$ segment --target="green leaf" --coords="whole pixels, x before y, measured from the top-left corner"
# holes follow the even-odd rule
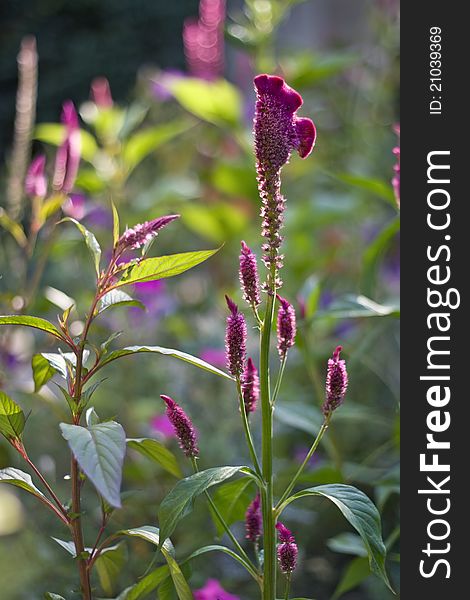
[[[339,174],[333,177],[347,184],[376,196],[386,201],[397,209],[396,202],[392,186],[390,183],[375,178],[352,174],[342,173],[344,174]]]
[[[70,217],[66,217],[59,222],[72,222],[78,229],[82,235],[93,259],[96,273],[99,278],[100,270],[101,248],[93,233],[87,229],[78,221]]]
[[[94,564],[103,590],[107,595],[111,595],[115,590],[116,582],[127,561],[127,553],[125,544],[121,543],[114,546],[105,548],[100,554]]]
[[[30,475],[16,468],[8,467],[0,470],[0,483],[6,483],[22,489],[32,494],[41,500],[45,500],[45,496],[33,483]]]
[[[57,373],[67,381],[69,373],[76,364],[76,355],[73,353],[41,353],[33,356],[32,363],[33,373],[33,377],[35,384],[35,391],[37,391]],[[90,353],[88,349],[83,352],[83,362],[85,363]]]
[[[121,508],[120,489],[122,474],[122,467],[126,449],[125,432],[121,425],[113,421],[95,424],[88,428],[61,423],[60,428],[82,470],[89,478],[97,490],[112,507]]]
[[[34,391],[38,392],[41,388],[44,385],[55,375],[57,371],[50,364],[47,359],[40,354],[34,354],[32,360],[32,365],[34,385]]]
[[[182,476],[181,470],[174,454],[160,442],[156,440],[147,438],[141,438],[139,439],[128,439],[127,442],[128,447],[132,448],[153,461],[158,464],[168,472],[178,478]]]
[[[9,216],[1,206],[0,209],[0,226],[4,228],[8,232],[12,235],[20,247],[25,248],[28,242],[27,238],[21,225],[9,217]]]
[[[221,552],[226,554],[241,564],[246,568],[244,561],[236,552],[224,546],[218,545],[210,545],[200,548],[195,551],[187,558],[185,562],[192,560],[198,557],[207,553],[214,552]]]
[[[123,148],[123,159],[130,173],[143,159],[163,145],[181,133],[189,129],[193,124],[187,121],[181,120],[171,122],[159,125],[135,133],[125,144]]]
[[[25,419],[23,411],[7,394],[0,390],[0,433],[8,439],[19,439],[24,429]]]
[[[64,125],[53,123],[43,123],[36,126],[34,133],[34,138],[40,141],[56,146],[58,146],[62,144],[64,140],[66,131]],[[88,162],[92,162],[97,151],[98,147],[95,138],[88,132],[82,129],[80,130],[81,144],[81,157]]]
[[[133,306],[138,307],[145,310],[145,306],[140,300],[134,299],[129,295],[121,290],[114,289],[106,293],[101,299],[98,305],[97,310],[97,314],[100,314],[106,310],[111,307],[122,306]]]
[[[373,294],[378,267],[381,263],[381,259],[389,246],[397,234],[400,230],[400,219],[398,215],[382,229],[373,241],[369,245],[366,250],[363,257],[363,271],[361,275],[361,288],[368,294]]]
[[[362,557],[367,557],[368,553],[361,538],[357,535],[350,532],[344,532],[328,540],[327,545],[330,550],[345,554],[351,554]]]
[[[136,262],[125,268],[122,277],[114,286],[114,288],[139,282],[152,281],[175,276],[180,274],[202,263],[215,254],[219,249],[213,250],[197,251],[144,259],[139,262]]]
[[[391,316],[396,317],[400,317],[400,310],[398,306],[394,305],[382,305],[363,295],[348,294],[337,300],[331,307],[326,310],[317,312],[314,318],[335,318],[342,319]]]
[[[68,552],[71,556],[75,558],[77,556],[76,551],[75,545],[73,541],[67,541],[56,538],[51,536],[52,541],[53,540],[60,546]],[[85,548],[85,552],[89,554],[91,554],[92,550],[92,548]]]
[[[66,599],[62,596],[54,593],[48,592],[46,592],[44,596],[45,600],[64,600]]]
[[[228,482],[219,486],[214,495],[213,500],[218,510],[228,525],[244,519],[247,508],[249,504],[254,498],[253,490],[254,486],[253,481],[248,478],[241,478],[234,481]],[[224,533],[224,529],[217,518],[213,518],[215,523],[219,537]]]
[[[170,555],[166,555],[166,558],[172,580],[176,590],[179,600],[193,600],[193,596],[186,580],[178,564],[174,558]]]
[[[210,82],[197,78],[186,78],[177,80],[171,84],[170,88],[177,101],[187,110],[196,116],[204,120],[218,125],[235,126],[240,123],[242,108],[242,98],[236,87],[231,84],[227,81],[222,79]]]
[[[160,525],[160,533],[161,539],[165,540],[171,536],[180,520],[192,511],[193,502],[197,496],[214,486],[230,478],[244,468],[243,466],[227,466],[211,468],[197,473],[178,482],[175,486],[163,500],[158,511],[158,518]]]
[[[119,535],[131,537],[138,537],[158,547],[159,547],[161,537],[160,535],[160,531],[157,527],[144,525],[140,527],[122,530],[118,531],[116,535]],[[163,551],[173,556],[174,554],[174,549],[170,540],[166,539],[161,547]]]
[[[210,364],[198,358],[181,351],[155,346],[130,346],[109,353],[100,364],[99,368],[119,358],[139,353],[153,353],[170,356],[191,364],[197,367],[230,380],[234,380],[231,376]]]
[[[336,505],[350,524],[354,527],[361,537],[367,550],[371,570],[380,577],[391,591],[392,589],[385,570],[385,561],[386,549],[381,536],[381,524],[380,515],[376,507],[366,495],[355,487],[341,484],[331,484],[306,489],[298,492],[286,500],[280,508],[280,513],[289,504],[295,500],[309,496],[318,496],[326,498]]]
[[[119,214],[115,205],[112,201],[111,203],[113,218],[113,246],[116,246],[120,236],[120,223]]]
[[[0,316],[0,325],[20,325],[34,328],[49,333],[57,338],[64,340],[63,336],[60,330],[47,320],[37,317],[32,316],[10,315]]]
[[[366,557],[358,557],[351,561],[342,574],[340,581],[333,594],[332,600],[336,600],[344,594],[358,586],[370,576],[370,570],[368,561]]]
[[[152,592],[157,589],[162,582],[169,577],[169,568],[166,564],[159,567],[144,577],[136,584],[129,589],[121,599],[121,595],[117,600],[139,600],[145,597]]]

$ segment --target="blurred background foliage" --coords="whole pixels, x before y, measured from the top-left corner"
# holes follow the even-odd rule
[[[303,484],[346,482],[362,488],[379,506],[389,553],[387,566],[395,588],[399,587],[398,515],[399,381],[399,277],[398,214],[392,188],[394,125],[398,120],[398,3],[393,0],[228,0],[225,27],[225,64],[223,78],[183,77],[172,70],[185,71],[182,31],[184,18],[197,16],[198,1],[161,2],[94,0],[7,0],[0,4],[1,150],[6,162],[1,174],[1,206],[7,193],[16,88],[16,56],[23,35],[36,34],[39,57],[39,91],[33,149],[46,151],[50,165],[62,132],[56,124],[62,101],[70,97],[79,107],[84,133],[81,167],[73,195],[63,209],[93,230],[104,249],[112,246],[110,198],[116,203],[123,224],[131,225],[162,214],[179,212],[183,219],[161,233],[152,251],[158,255],[225,245],[211,261],[178,278],[136,286],[133,294],[145,303],[147,311],[120,309],[103,316],[93,335],[100,344],[114,329],[123,332],[116,345],[146,343],[179,348],[223,367],[224,292],[239,298],[237,272],[240,239],[259,251],[259,207],[251,139],[251,122],[254,108],[253,75],[261,71],[278,72],[305,97],[300,114],[314,118],[319,136],[313,155],[304,162],[294,156],[282,175],[286,203],[284,295],[296,304],[299,330],[280,394],[276,426],[277,487],[281,491],[306,452],[318,427],[326,361],[335,345],[342,343],[351,379],[347,402],[334,416],[327,440],[303,477]],[[168,393],[183,404],[199,429],[202,467],[246,462],[233,390],[224,380],[164,357],[131,357],[107,369],[106,380],[93,397],[101,417],[118,417],[129,437],[160,437],[175,451],[175,440],[167,436],[159,394]],[[74,228],[63,226],[52,235],[46,223],[32,258],[27,261],[8,231],[0,232],[0,299],[3,314],[14,312],[27,298],[29,313],[52,319],[73,300],[78,308],[72,314],[76,333],[93,291],[93,266]],[[293,594],[317,599],[384,600],[392,596],[368,570],[363,547],[336,510],[318,500],[306,500],[286,510],[285,519],[301,547],[300,565],[293,579]],[[1,598],[16,600],[38,599],[49,589],[73,599],[74,566],[66,553],[47,536],[64,537],[64,531],[33,501],[3,485],[0,489],[0,556]],[[2,332],[0,351],[0,384],[30,413],[26,435],[27,449],[66,498],[67,453],[56,422],[66,415],[54,384],[32,393],[30,360],[35,351],[57,351],[52,342],[27,330]],[[125,468],[125,505],[113,516],[112,528],[154,524],[157,505],[176,481],[173,476],[130,449]],[[129,543],[127,555],[118,555],[114,576],[104,573],[95,581],[100,597],[111,598],[142,574],[153,554],[144,541]],[[200,589],[209,577],[217,577],[228,591],[242,598],[256,598],[256,591],[239,568],[214,554],[209,562],[199,559],[192,564],[191,587]],[[199,501],[173,538],[179,557],[214,539],[205,503]],[[95,76],[107,76],[115,104],[103,109],[89,101],[89,86]],[[99,507],[90,489],[83,503],[89,521],[99,524]],[[0,443],[0,468],[18,463],[6,443]],[[251,496],[242,494],[235,516],[241,518]],[[259,439],[259,415],[254,416],[255,439]],[[237,522],[233,528],[243,537],[243,523]],[[29,215],[25,204],[19,222]],[[250,350],[256,356],[253,334]]]

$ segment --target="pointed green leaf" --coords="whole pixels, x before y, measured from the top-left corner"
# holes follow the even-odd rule
[[[120,306],[133,306],[138,307],[145,310],[145,305],[141,301],[134,299],[129,295],[121,290],[115,289],[106,293],[101,299],[98,305],[97,310],[97,314],[100,314],[106,310],[111,307]]]
[[[114,288],[139,282],[152,281],[175,276],[180,274],[202,263],[215,254],[220,249],[197,251],[157,257],[149,258],[131,264],[127,267],[123,269],[123,274],[121,278],[114,286]]]
[[[214,486],[230,478],[244,468],[243,466],[226,466],[212,468],[197,473],[178,482],[175,486],[163,500],[158,511],[158,518],[160,525],[160,533],[161,539],[165,540],[171,536],[177,525],[182,518],[191,512],[193,502],[197,496]]]
[[[82,235],[93,259],[96,273],[99,277],[100,271],[101,248],[93,233],[87,229],[78,221],[70,217],[66,217],[59,222],[72,222],[78,229]]]
[[[25,418],[22,409],[6,394],[0,390],[0,433],[8,439],[16,439],[20,437],[23,431],[25,423]]]
[[[82,470],[89,478],[97,490],[106,500],[110,505],[117,508],[121,508],[120,491],[123,461],[126,449],[125,432],[121,425],[113,421],[95,424],[88,428],[61,423],[60,428]]]
[[[226,554],[242,565],[246,568],[246,565],[243,558],[242,558],[234,551],[224,546],[220,545],[209,545],[201,548],[195,551],[187,558],[185,562],[196,558],[207,553],[214,552],[221,552]]]
[[[234,380],[231,376],[203,360],[181,351],[157,346],[132,346],[114,351],[108,354],[100,364],[98,368],[101,368],[107,364],[121,357],[122,357],[144,352],[153,353],[170,356],[189,363],[202,369],[230,380]]]
[[[174,454],[160,442],[156,440],[147,438],[141,438],[139,439],[128,439],[127,442],[128,447],[132,448],[141,454],[145,456],[158,464],[168,472],[177,477],[182,477],[182,474],[176,458]]]
[[[371,575],[368,561],[366,557],[357,557],[351,561],[342,574],[340,581],[333,594],[332,600],[336,600],[346,593],[359,585]]]
[[[34,385],[34,391],[38,392],[41,388],[44,385],[56,374],[56,370],[50,364],[47,359],[40,354],[34,354],[32,360],[32,365]]]
[[[249,478],[241,478],[234,481],[228,482],[219,486],[214,494],[213,498],[215,505],[227,524],[230,525],[236,522],[244,519],[247,508],[249,504],[254,498],[254,482]],[[213,518],[219,536],[223,535],[224,530],[217,518]]]
[[[114,202],[111,202],[112,211],[113,217],[113,246],[116,246],[120,236],[120,223],[119,214],[115,205]]]
[[[335,504],[344,516],[360,535],[368,552],[370,569],[382,579],[389,589],[393,591],[386,573],[385,566],[386,549],[382,539],[380,514],[374,504],[363,492],[352,486],[341,484],[332,484],[330,485],[323,485],[299,491],[286,500],[280,508],[279,513],[289,504],[295,500],[309,496],[318,496],[326,498]]]
[[[193,600],[193,596],[191,591],[185,578],[178,564],[174,558],[170,555],[166,555],[166,558],[172,580],[176,590],[179,600]]]
[[[123,596],[121,596],[116,600],[139,600],[148,596],[151,592],[155,591],[158,587],[169,575],[169,568],[166,564],[159,567],[144,577],[136,584],[127,590]]]
[[[53,540],[60,546],[68,552],[71,556],[75,558],[77,556],[76,551],[75,544],[72,540],[68,541],[63,540],[51,536],[52,541]],[[85,552],[89,554],[91,554],[92,550],[92,548],[85,548]]]
[[[67,353],[43,353],[34,355],[32,361],[33,377],[35,385],[35,391],[37,391],[51,379],[56,373],[60,374],[63,379],[67,380],[69,375],[69,368],[76,366],[76,355],[71,352]],[[90,353],[88,349],[83,352],[83,362],[85,363]]]
[[[63,340],[63,336],[60,330],[47,320],[38,317],[17,315],[6,315],[4,316],[0,316],[0,325],[20,325],[34,328],[48,333],[62,340]]]
[[[45,496],[33,483],[30,475],[16,468],[8,467],[0,470],[0,483],[6,483],[22,489],[32,494],[42,500],[45,500]]]
[[[45,600],[64,600],[66,599],[62,596],[54,593],[48,592],[46,592],[44,596]]]
[[[25,235],[23,227],[9,216],[1,206],[0,208],[0,226],[2,227],[12,235],[20,247],[25,248],[28,242],[26,235]]]
[[[105,548],[100,554],[94,564],[103,590],[107,595],[111,595],[115,591],[116,583],[123,568],[127,561],[127,552],[125,544],[121,543],[114,546]]]

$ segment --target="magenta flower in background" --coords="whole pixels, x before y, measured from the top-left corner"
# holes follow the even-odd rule
[[[226,334],[225,340],[226,344],[226,355],[227,367],[232,375],[237,378],[241,378],[245,368],[246,354],[247,328],[244,316],[240,313],[236,304],[227,296],[225,296],[227,304],[231,314],[227,317]]]
[[[284,298],[278,295],[276,296],[280,304],[277,319],[277,338],[278,342],[277,346],[280,358],[284,359],[288,350],[295,344],[296,328],[296,319],[294,307]]]
[[[342,404],[348,387],[348,374],[346,368],[346,364],[344,360],[339,358],[342,350],[342,346],[337,346],[332,357],[328,360],[328,364],[326,380],[326,398],[322,408],[323,414],[327,416]]]
[[[81,141],[78,117],[75,107],[72,101],[69,100],[64,102],[62,110],[61,120],[65,127],[65,138],[61,145],[57,150],[53,180],[53,186],[56,191],[67,194],[72,190],[77,174],[79,166],[81,153]]]
[[[258,273],[256,256],[243,240],[241,243],[241,253],[239,257],[239,277],[244,300],[254,307],[258,306],[261,302],[260,293],[260,289]]]
[[[248,507],[245,517],[245,522],[246,538],[253,543],[257,544],[262,532],[262,524],[261,503],[259,491]]]
[[[191,75],[211,81],[221,77],[224,67],[224,38],[225,0],[200,0],[199,11],[199,19],[187,19],[184,24],[183,31],[183,41],[188,69]]]
[[[171,422],[166,414],[155,415],[151,420],[150,425],[151,430],[166,439],[168,438],[177,437],[173,426]]]
[[[86,201],[86,197],[82,194],[71,194],[64,204],[62,208],[63,212],[68,216],[80,221],[84,218],[87,213]]]
[[[159,396],[163,399],[167,407],[166,414],[174,429],[175,434],[178,439],[180,447],[186,456],[190,458],[198,457],[199,451],[197,444],[197,437],[195,429],[190,419],[179,405],[170,397],[165,395]]]
[[[44,198],[47,193],[47,180],[45,174],[46,156],[42,154],[33,159],[27,172],[25,180],[25,191],[28,196],[33,197]]]
[[[282,168],[288,161],[293,150],[297,151],[302,158],[306,158],[312,151],[316,138],[316,131],[312,119],[297,116],[296,112],[303,102],[302,97],[285,83],[281,77],[263,74],[254,78],[255,89],[257,94],[254,123],[254,131],[258,186],[262,204],[261,214],[262,220],[262,235],[267,240],[263,247],[263,261],[268,269],[280,269],[283,263],[283,258],[279,251],[282,241],[280,231],[282,227],[285,200],[280,191],[280,173]],[[266,287],[268,292],[283,285],[281,280],[271,281],[271,275],[269,275]]]
[[[203,587],[198,590],[194,590],[194,600],[240,600],[240,598],[225,591],[217,580],[213,579],[208,579]]]
[[[200,354],[200,358],[205,361],[215,366],[223,368],[226,366],[226,354],[224,349],[218,348],[213,348],[209,347],[202,350]]]
[[[103,109],[107,109],[113,107],[113,100],[110,87],[109,81],[104,77],[98,77],[92,80],[90,94],[92,100],[98,108]]]
[[[158,235],[159,230],[181,216],[179,215],[170,215],[157,218],[151,221],[136,225],[132,228],[128,229],[123,233],[118,242],[116,248],[116,253],[119,255],[127,249],[137,249],[143,246]]]
[[[394,176],[392,182],[396,200],[398,206],[400,209],[400,145],[393,148],[393,153],[397,158],[397,162],[394,166]],[[400,126],[401,125],[397,124],[394,126],[394,130],[398,137],[398,141],[400,144]]]
[[[242,378],[242,391],[245,409],[247,414],[255,411],[260,394],[259,379],[258,371],[254,364],[253,360],[249,357]]]
[[[278,533],[280,543],[277,548],[278,563],[281,570],[284,574],[291,574],[295,569],[297,564],[298,550],[297,544],[295,543],[295,539],[290,530],[285,527],[282,523],[278,522],[276,526]]]

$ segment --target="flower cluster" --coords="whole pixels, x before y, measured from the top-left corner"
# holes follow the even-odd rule
[[[280,543],[277,548],[278,563],[281,570],[284,574],[290,574],[295,570],[297,562],[298,552],[298,548],[295,539],[290,530],[286,528],[281,522],[276,524],[276,528],[278,531],[279,539]]]
[[[284,359],[289,348],[293,346],[295,342],[296,330],[296,319],[294,307],[284,298],[278,295],[277,296],[280,306],[278,311],[277,324],[277,336],[278,342],[277,346],[280,358]]]
[[[260,290],[258,273],[256,256],[243,240],[241,243],[241,253],[239,259],[239,277],[243,294],[243,298],[252,306],[256,307],[261,303],[260,294]]]
[[[244,372],[245,367],[246,355],[247,329],[245,318],[239,311],[237,305],[227,296],[225,296],[228,307],[231,314],[227,317],[226,336],[225,338],[227,366],[230,372],[234,377],[241,378]]]
[[[261,501],[259,491],[254,499],[250,504],[246,512],[245,519],[246,538],[253,543],[256,544],[261,536],[262,530]]]
[[[143,246],[158,235],[159,230],[181,216],[179,215],[167,215],[169,216],[160,217],[148,222],[144,222],[143,224],[139,224],[125,231],[117,242],[116,251],[119,254],[128,249],[137,249]]]
[[[246,413],[248,414],[255,411],[260,394],[259,379],[258,371],[251,357],[247,361],[242,379],[242,390],[245,409]]]
[[[326,416],[330,414],[343,403],[344,397],[346,393],[348,385],[348,376],[345,361],[339,358],[343,347],[339,346],[335,349],[332,358],[328,359],[328,364],[326,380],[326,398],[322,407],[323,414]]]
[[[397,160],[396,164],[394,166],[394,176],[392,180],[393,190],[394,188],[395,198],[398,206],[400,209],[400,145],[393,148],[393,154],[396,156]],[[394,130],[400,141],[400,125],[398,124],[394,126]]]
[[[195,429],[190,419],[179,405],[170,397],[165,395],[159,396],[163,399],[167,406],[166,413],[169,420],[173,427],[180,446],[186,456],[190,458],[198,457],[199,451],[197,444],[197,438]]]
[[[203,587],[198,590],[195,590],[194,595],[194,600],[240,600],[240,598],[229,593],[224,590],[219,581],[212,579],[208,579]]]

